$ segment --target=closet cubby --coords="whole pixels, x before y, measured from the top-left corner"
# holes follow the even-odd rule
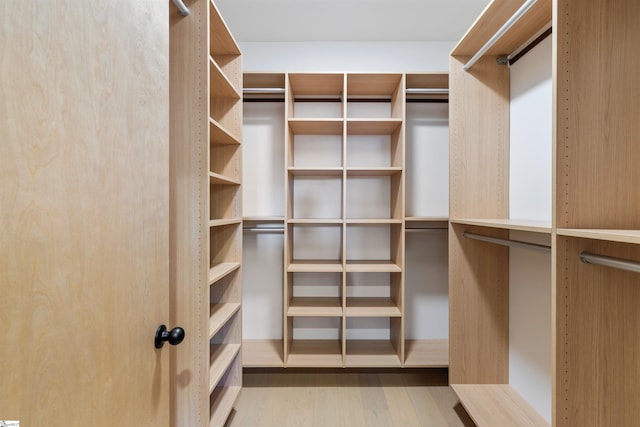
[[[402,322],[401,317],[387,317],[370,316],[366,317],[346,317],[346,339],[345,366],[350,367],[400,367],[402,358]]]
[[[400,74],[347,74],[347,96],[346,117],[356,123],[362,120],[373,119],[380,120],[380,123],[392,123],[395,121],[383,119],[397,119],[402,120],[404,116],[404,76]]]
[[[301,120],[308,119],[312,122],[325,120],[330,123],[333,119],[342,119],[344,115],[344,74],[339,74],[302,73],[298,74],[288,74],[287,86],[288,109],[288,118]]]
[[[345,315],[348,317],[400,317],[402,314],[402,297],[401,277],[400,273],[347,273],[346,278],[346,298]]]
[[[333,317],[329,316],[301,317],[288,316],[286,322],[285,358],[287,367],[343,367],[342,337],[342,317]]]
[[[171,311],[171,323],[181,325],[187,332],[188,339],[176,350],[172,362],[172,375],[178,377],[184,372],[192,372],[191,380],[178,388],[173,400],[172,424],[203,427],[223,425],[232,409],[242,384],[242,267],[242,95],[243,81],[241,52],[214,3],[209,0],[195,0],[189,4],[190,14],[184,18],[173,8],[170,15],[170,86],[171,106],[170,110],[171,156],[170,227],[172,231],[170,258],[171,279],[175,290]]]
[[[346,226],[346,272],[393,272],[400,273],[403,269],[403,242],[402,223],[389,223],[367,222],[363,220],[359,223],[351,223]]]

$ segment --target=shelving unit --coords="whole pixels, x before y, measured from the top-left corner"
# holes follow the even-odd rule
[[[405,148],[405,88],[414,88],[427,86],[444,89],[448,86],[447,73],[418,75],[378,74],[248,73],[244,80],[253,102],[271,102],[273,111],[284,97],[284,179],[285,183],[284,230],[284,271],[282,297],[282,338],[246,340],[244,348],[252,348],[253,357],[246,350],[244,365],[253,367],[296,366],[316,367],[331,366],[404,367],[404,294]],[[411,367],[448,366],[446,332],[443,339],[411,339]],[[448,205],[440,209],[441,216],[411,218],[415,227],[445,227],[448,220]],[[304,335],[312,321],[333,322],[331,327]],[[358,331],[367,331],[367,323],[383,325],[374,337],[360,336]],[[447,99],[446,93],[426,96],[441,103]],[[446,275],[436,279],[446,287]],[[373,288],[360,280],[373,280]],[[439,327],[447,328],[445,317]]]
[[[632,76],[640,71],[640,62],[631,43],[623,42],[640,31],[640,9],[633,0],[624,0],[611,9],[601,1],[540,0],[466,73],[461,67],[524,2],[494,0],[452,52],[451,67],[452,210],[450,247],[451,349],[450,380],[463,405],[478,425],[635,426],[640,410],[625,397],[639,394],[637,356],[640,351],[640,317],[634,308],[639,304],[638,273],[609,266],[581,262],[581,253],[639,263],[640,219],[640,195],[634,185],[640,177],[637,164],[640,151],[635,141],[640,125],[631,112],[639,108],[640,101],[631,95],[640,89],[640,83]],[[522,124],[509,126],[509,68],[496,64],[496,56],[514,53],[548,27],[552,20],[554,29],[549,50],[554,57],[549,60],[552,75],[553,147],[549,176],[529,177],[530,182],[547,181],[553,183],[550,221],[533,222],[510,218],[508,158],[510,140],[507,130],[510,126],[512,138]],[[528,340],[512,334],[516,316],[510,312],[513,273],[505,267],[524,259],[502,246],[463,238],[464,230],[507,239],[515,235],[549,243],[552,255],[549,284],[549,312],[540,313],[537,322],[548,325],[547,358],[551,367],[550,385],[545,393],[552,409],[541,414],[528,391],[512,387],[515,367],[509,349],[512,340]],[[475,158],[473,162],[460,167],[462,158]]]
[[[171,166],[172,176],[171,201],[171,276],[177,289],[172,314],[187,332],[187,340],[176,350],[172,376],[177,378],[185,371],[192,372],[189,384],[176,388],[172,424],[196,426],[222,426],[231,411],[242,385],[242,361],[241,357],[242,243],[242,70],[241,53],[213,2],[209,0],[195,0],[189,4],[190,16],[183,17],[173,10],[170,19],[171,91]]]

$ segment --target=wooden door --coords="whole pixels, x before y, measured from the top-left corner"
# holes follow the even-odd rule
[[[0,2],[0,326],[0,419],[20,420],[26,426],[167,426],[169,422],[169,349],[154,349],[154,332],[159,324],[168,322],[169,224],[168,1],[144,0],[94,1],[58,0],[6,0]]]

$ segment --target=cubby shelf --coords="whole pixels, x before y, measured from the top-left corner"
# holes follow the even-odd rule
[[[210,368],[209,373],[210,383],[209,393],[212,393],[222,377],[240,351],[240,344],[212,344],[210,347]]]
[[[341,135],[343,131],[344,120],[340,119],[302,119],[290,118],[288,121],[289,127],[294,134],[311,135]]]
[[[403,314],[400,309],[394,301],[390,298],[368,297],[346,297],[346,304],[345,315],[348,317],[399,317]]]
[[[399,273],[402,272],[402,268],[394,262],[386,260],[348,260],[346,264],[346,272],[369,272],[373,273],[377,272],[381,273],[384,272],[388,272],[392,273],[395,272]]]
[[[342,305],[340,298],[320,297],[293,297],[289,304],[289,308],[287,312],[287,316],[306,317],[338,317],[343,315]]]
[[[241,99],[242,95],[238,92],[229,79],[224,73],[213,58],[210,58],[210,94],[211,98],[222,98]]]
[[[224,425],[225,421],[228,417],[241,391],[241,386],[224,386],[222,387],[218,387],[211,393],[210,402],[210,427],[218,427]]]
[[[389,135],[399,129],[403,122],[402,119],[347,119],[347,135]]]
[[[213,284],[233,272],[240,268],[241,264],[238,262],[224,262],[222,263],[214,264],[212,268],[210,268],[209,273],[209,285]]]
[[[352,225],[358,224],[362,225],[373,224],[402,224],[402,220],[398,219],[386,218],[352,218],[345,220],[346,224],[354,224]]]
[[[338,261],[310,260],[294,260],[288,265],[287,271],[292,273],[297,272],[311,272],[326,273],[335,272],[339,273],[343,271],[342,263]]]
[[[209,225],[211,228],[216,227],[221,227],[233,225],[237,225],[242,223],[242,219],[231,218],[233,219],[219,219],[211,220],[209,221]]]
[[[292,340],[287,361],[285,366],[292,367],[342,367],[343,363],[342,352],[339,340]]]
[[[317,219],[313,218],[292,218],[288,220],[287,219],[287,223],[292,224],[316,225],[328,225],[343,224],[343,219],[319,218]]]
[[[462,404],[478,427],[507,426],[540,427],[549,427],[549,423],[540,416],[512,387],[507,384],[452,384],[451,386],[456,393]]]
[[[346,367],[401,367],[401,362],[396,350],[390,340],[346,340],[346,354],[345,363]]]
[[[379,167],[375,168],[355,167],[347,167],[347,176],[389,176],[397,174],[403,171],[403,167]]]
[[[227,322],[233,315],[237,313],[240,308],[240,303],[220,303],[216,304],[210,304],[209,333],[210,340]]]
[[[227,129],[214,119],[209,117],[210,127],[210,140],[212,145],[238,145],[242,142]]]
[[[241,184],[240,179],[233,178],[222,175],[217,173],[211,172],[209,172],[209,180],[211,184],[220,185],[239,185]]]
[[[324,176],[334,176],[341,177],[343,173],[343,169],[338,167],[316,168],[290,167],[288,169],[289,174],[293,175],[304,176],[315,176],[319,177]]]

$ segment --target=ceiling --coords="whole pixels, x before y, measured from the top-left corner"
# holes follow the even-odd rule
[[[237,42],[288,42],[311,41],[458,41],[489,2],[489,0],[214,0]]]

